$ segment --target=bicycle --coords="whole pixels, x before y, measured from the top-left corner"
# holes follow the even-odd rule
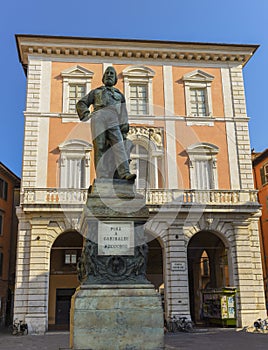
[[[256,332],[258,332],[262,331],[260,332],[268,331],[268,318],[262,320],[260,317],[259,319],[257,319],[254,323],[254,329],[255,327],[254,331]]]
[[[28,334],[28,327],[27,323],[25,323],[21,320],[19,320],[15,319],[13,323],[10,327],[11,333],[13,335],[23,335]]]
[[[167,323],[167,329],[168,331],[173,333],[178,331],[187,332],[193,332],[193,325],[191,320],[184,316],[180,317],[181,316],[172,315],[174,316],[171,316],[169,321]]]

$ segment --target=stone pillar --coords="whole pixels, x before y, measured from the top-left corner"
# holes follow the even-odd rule
[[[259,249],[256,227],[251,228],[250,223],[245,221],[246,222],[238,222],[234,223],[235,245],[235,256],[233,256],[234,285],[237,289],[237,326],[242,327],[252,325],[255,320],[260,317],[265,319],[266,315],[264,293],[264,288],[262,282],[262,273]]]
[[[87,350],[126,350],[130,349],[141,350],[159,350],[164,348],[163,337],[163,313],[160,296],[145,276],[147,255],[147,246],[144,235],[144,225],[148,217],[148,213],[143,196],[136,194],[132,184],[124,180],[96,179],[89,194],[88,199],[81,218],[80,231],[85,238],[81,259],[78,263],[78,276],[82,284],[77,290],[72,299],[70,331],[70,345],[72,349]]]
[[[47,331],[48,319],[48,300],[49,292],[48,294],[49,280],[49,267],[50,247],[46,241],[46,236],[49,219],[47,218],[32,218],[31,223],[32,229],[31,234],[30,251],[29,270],[28,293],[28,304],[27,313],[25,317],[29,329],[29,333],[34,334],[43,334]]]
[[[189,299],[188,279],[187,256],[187,250],[183,233],[183,226],[181,225],[177,227],[169,228],[168,236],[169,238],[166,244],[166,256],[167,266],[166,270],[165,291],[167,294],[167,317],[174,315],[185,316],[191,320],[190,312]]]
[[[25,316],[27,312],[28,296],[29,265],[30,257],[30,245],[31,229],[29,221],[27,221],[20,208],[17,209],[17,214],[19,221],[17,243],[16,271],[16,277],[14,297],[14,319],[17,319],[25,321]]]

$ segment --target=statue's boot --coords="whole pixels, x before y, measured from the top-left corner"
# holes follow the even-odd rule
[[[136,178],[136,174],[128,173],[125,175],[124,175],[123,179],[127,179],[125,180],[132,182],[133,181],[134,182]]]

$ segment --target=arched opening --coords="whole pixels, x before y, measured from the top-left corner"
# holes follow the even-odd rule
[[[229,286],[228,260],[227,255],[227,248],[222,240],[215,234],[209,231],[201,231],[193,236],[190,240],[187,249],[189,282],[190,306],[191,318],[197,324],[201,324],[204,322],[203,305],[204,301],[203,297],[206,292],[210,290],[216,291]]]
[[[164,185],[164,180],[163,176],[164,172],[163,157],[164,154],[163,143],[162,129],[158,128],[153,128],[137,127],[135,126],[130,128],[130,133],[129,131],[128,137],[133,143],[133,147],[131,151],[130,160],[131,158],[130,167],[131,171],[137,175],[136,183],[137,189],[154,188],[162,188]]]
[[[77,231],[70,231],[61,234],[55,241],[51,249],[50,260],[50,270],[49,293],[49,298],[48,319],[49,329],[56,329],[67,330],[69,327],[69,316],[70,312],[71,298],[79,284],[77,277],[77,272],[76,268],[77,262],[81,254],[83,243],[83,238]]]
[[[164,311],[164,287],[163,264],[163,249],[158,239],[153,237],[151,234],[146,233],[146,238],[148,246],[148,254],[146,274],[147,279],[153,284],[156,290],[160,292],[161,295],[163,311]]]

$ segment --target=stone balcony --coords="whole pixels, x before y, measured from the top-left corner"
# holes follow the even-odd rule
[[[137,190],[137,192],[144,195],[146,199],[146,203],[151,211],[158,210],[159,207],[166,207],[173,208],[178,206],[187,210],[189,206],[212,208],[217,208],[221,210],[229,208],[240,207],[251,207],[259,208],[256,190],[190,190],[168,189],[149,189],[145,190]],[[61,207],[63,211],[78,211],[80,212],[87,199],[87,189],[69,189],[47,188],[23,188],[21,195],[21,205],[24,211],[61,211]]]

